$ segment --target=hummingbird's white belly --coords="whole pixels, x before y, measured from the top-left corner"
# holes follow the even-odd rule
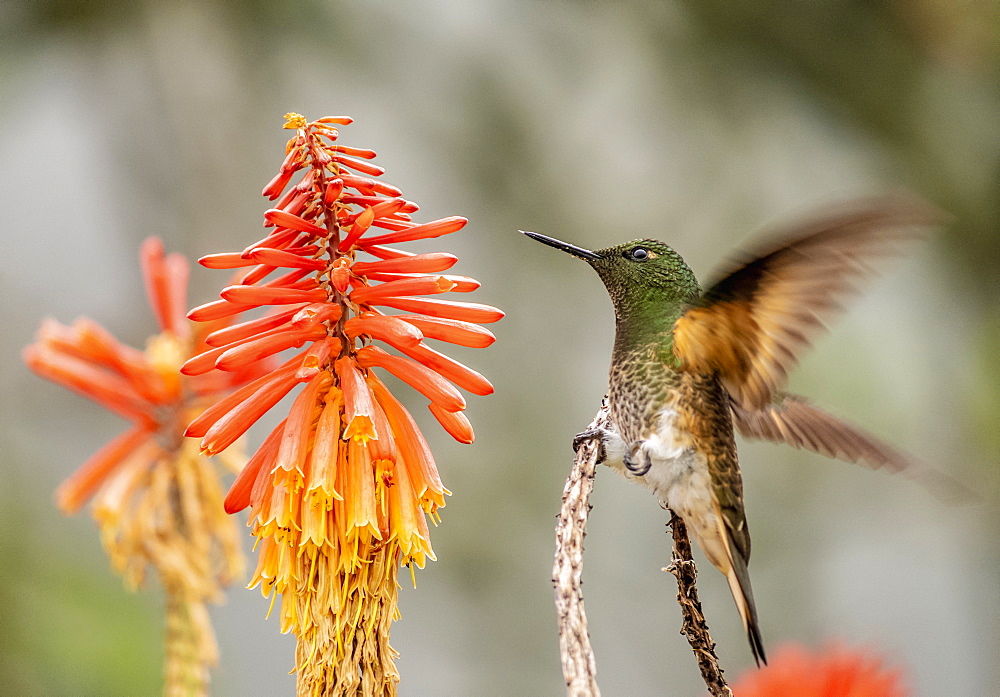
[[[630,455],[637,465],[644,466],[648,460],[650,467],[643,476],[637,476],[625,466],[624,458],[631,444],[626,444],[618,431],[608,431],[604,441],[606,459],[604,463],[630,480],[635,481],[652,490],[663,503],[684,517],[689,512],[712,510],[711,481],[706,463],[689,444],[687,439],[680,438],[675,426],[677,412],[669,407],[661,410],[655,421],[656,428],[642,437],[641,442]]]
[[[676,429],[677,411],[668,407],[661,410],[656,420],[656,429],[646,435],[631,456],[634,463],[644,468],[647,456],[650,466],[644,475],[638,476],[625,467],[624,457],[629,448],[617,430],[606,430],[603,441],[606,459],[604,463],[625,477],[653,491],[663,505],[670,508],[684,520],[691,534],[715,566],[725,568],[728,564],[728,554],[720,534],[721,522],[716,513],[711,479],[706,461]]]

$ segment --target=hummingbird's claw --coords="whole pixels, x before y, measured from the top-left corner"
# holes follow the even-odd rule
[[[624,456],[624,463],[627,470],[637,477],[644,476],[649,470],[652,464],[651,459],[648,454],[642,451],[641,447],[644,442],[640,440],[632,443],[628,451]],[[645,457],[644,465],[640,465],[635,462],[632,455],[638,452],[642,452]]]
[[[604,431],[600,428],[591,428],[579,433],[575,435],[572,442],[574,451],[578,451],[583,444],[588,441],[596,440],[598,444],[597,457],[594,464],[602,464],[607,458],[604,442]]]

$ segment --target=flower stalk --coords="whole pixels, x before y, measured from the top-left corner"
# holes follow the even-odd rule
[[[437,237],[463,229],[467,220],[456,216],[418,225],[410,216],[419,209],[393,185],[382,182],[373,151],[339,145],[339,126],[350,124],[348,117],[330,117],[308,122],[299,114],[287,114],[285,128],[295,131],[278,172],[261,193],[275,206],[264,213],[265,236],[241,252],[213,254],[199,260],[207,268],[240,269],[240,278],[221,292],[221,299],[193,309],[187,317],[200,321],[226,317],[250,308],[265,308],[262,316],[208,335],[210,349],[188,361],[181,370],[190,376],[245,369],[288,348],[298,350],[287,362],[211,408],[190,424],[186,435],[199,438],[204,455],[223,451],[275,404],[298,387],[287,417],[272,431],[234,482],[224,504],[229,513],[250,507],[250,525],[259,560],[250,584],[274,603],[280,595],[280,630],[297,635],[298,695],[394,695],[399,678],[388,641],[391,623],[397,618],[398,570],[434,559],[426,517],[435,521],[446,496],[433,456],[413,417],[375,373],[380,369],[412,387],[429,402],[430,413],[459,442],[472,443],[474,436],[460,388],[481,396],[494,390],[484,376],[426,345],[427,339],[485,348],[495,337],[478,324],[498,321],[504,313],[488,305],[417,296],[472,291],[480,285],[470,277],[441,275],[458,261],[448,253],[415,254],[388,245]]]

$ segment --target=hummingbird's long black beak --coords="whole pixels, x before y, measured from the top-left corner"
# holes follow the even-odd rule
[[[600,256],[589,250],[573,245],[566,243],[556,239],[533,232],[518,230],[523,234],[546,245],[556,248],[588,261],[600,260]]]

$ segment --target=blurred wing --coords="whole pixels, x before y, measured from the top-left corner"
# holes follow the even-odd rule
[[[777,401],[760,410],[748,410],[731,400],[733,423],[737,431],[746,438],[786,444],[833,458],[895,473],[901,473],[922,486],[942,502],[954,505],[980,502],[981,497],[951,476],[931,467],[883,442],[864,430],[810,404],[805,398],[796,395],[782,394],[776,397]]]
[[[750,411],[733,402],[731,403],[734,425],[739,433],[746,438],[782,443],[852,463],[859,463],[874,469],[884,469],[894,472],[904,470],[913,463],[909,457],[879,440],[870,434],[810,404],[805,398],[794,395],[780,395],[780,400],[760,410]]]
[[[674,351],[683,370],[717,373],[732,397],[742,406],[752,410],[765,408],[786,382],[787,373],[816,334],[842,309],[842,302],[857,291],[859,283],[874,272],[872,264],[880,258],[898,253],[904,243],[919,236],[918,231],[941,219],[939,214],[924,203],[901,199],[882,199],[839,210],[795,227],[758,248],[746,261],[735,265],[678,319],[674,326]]]

